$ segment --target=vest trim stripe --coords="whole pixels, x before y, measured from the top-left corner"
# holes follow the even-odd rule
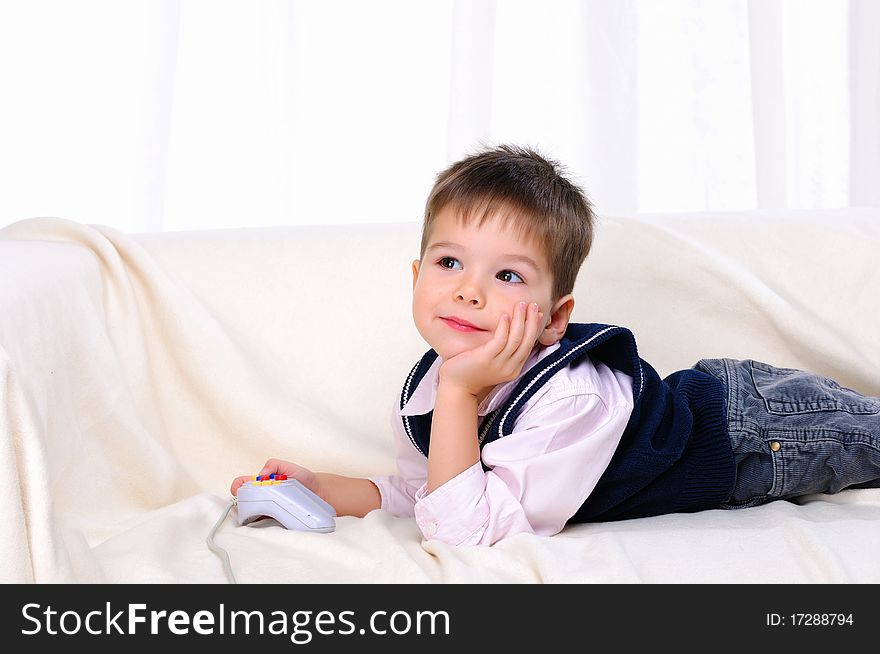
[[[497,430],[499,439],[505,435],[503,429],[504,425],[509,415],[515,408],[518,409],[518,403],[541,378],[557,367],[567,363],[583,348],[588,346],[608,332],[621,329],[617,326],[609,326],[591,337],[585,341],[572,348],[562,357],[553,361],[536,375],[529,383],[509,405],[507,409],[499,421]],[[641,394],[644,384],[644,377],[639,369],[639,395]]]

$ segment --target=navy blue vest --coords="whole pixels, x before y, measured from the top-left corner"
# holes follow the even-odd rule
[[[478,434],[481,450],[486,444],[511,433],[517,416],[527,401],[555,372],[587,356],[632,376],[634,407],[616,452],[592,493],[568,523],[608,521],[716,508],[730,496],[735,479],[735,464],[727,429],[724,385],[716,377],[695,369],[680,370],[661,380],[657,372],[638,355],[634,336],[629,329],[612,325],[571,323],[561,341],[559,349],[542,359],[522,376],[505,403],[482,420]],[[424,455],[428,455],[433,411],[419,416],[402,416],[404,427],[414,446]],[[400,407],[404,406],[438,355],[432,349],[422,357],[409,374],[401,394]]]

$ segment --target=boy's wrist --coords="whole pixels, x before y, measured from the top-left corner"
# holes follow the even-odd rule
[[[315,492],[321,499],[330,504],[333,505],[331,493],[328,493],[328,480],[331,476],[331,473],[317,472],[319,473],[315,473],[316,487]]]
[[[459,402],[472,402],[477,406],[488,393],[491,388],[479,388],[475,389],[453,381],[444,381],[441,377],[438,381],[437,391],[438,399],[441,395],[446,399]]]
[[[377,485],[368,479],[343,476],[332,473],[316,473],[320,486],[319,497],[333,506],[339,516],[350,515],[362,517],[373,510],[381,508],[382,499],[380,490]]]

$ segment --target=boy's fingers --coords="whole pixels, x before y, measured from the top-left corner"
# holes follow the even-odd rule
[[[528,337],[524,344],[525,347],[524,358],[528,357],[540,334],[542,329],[542,323],[544,315],[537,306],[534,311],[534,315]]]
[[[496,356],[503,351],[508,340],[510,327],[510,317],[506,313],[501,316],[492,339],[487,345],[489,346],[489,352],[492,356]]]
[[[531,351],[533,346],[537,339],[539,332],[543,314],[537,304],[533,303],[529,309],[528,321],[525,327],[526,333],[520,346],[520,352],[524,360]]]
[[[289,462],[285,462],[278,459],[268,459],[257,475],[269,475],[282,472],[286,464],[290,465]]]
[[[532,303],[527,306],[524,313],[522,328],[522,333],[514,348],[510,353],[510,359],[521,365],[526,359],[531,351],[537,336],[537,329],[539,322],[538,314],[539,310],[536,303]]]
[[[507,339],[503,353],[506,358],[510,358],[514,356],[522,341],[525,332],[528,310],[524,302],[520,302],[515,307],[511,323],[510,332]]]

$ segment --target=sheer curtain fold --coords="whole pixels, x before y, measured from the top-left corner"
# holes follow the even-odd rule
[[[782,0],[748,0],[748,20],[749,70],[751,82],[751,103],[752,107],[756,208],[784,207],[787,203],[785,81],[783,62],[782,21]]]
[[[849,204],[853,206],[880,206],[880,37],[880,3],[875,0],[850,0],[851,8],[849,15],[849,46],[850,94],[851,100],[849,122],[851,126],[850,135],[850,169]]]
[[[238,0],[78,0],[0,2],[0,78],[5,100],[0,105],[0,225],[42,214],[142,231],[265,225],[419,220],[433,176],[448,163],[487,143],[516,142],[531,145],[560,160],[586,189],[600,213],[880,206],[880,3],[870,0],[435,0],[415,3],[405,0],[264,0],[255,4]]]

